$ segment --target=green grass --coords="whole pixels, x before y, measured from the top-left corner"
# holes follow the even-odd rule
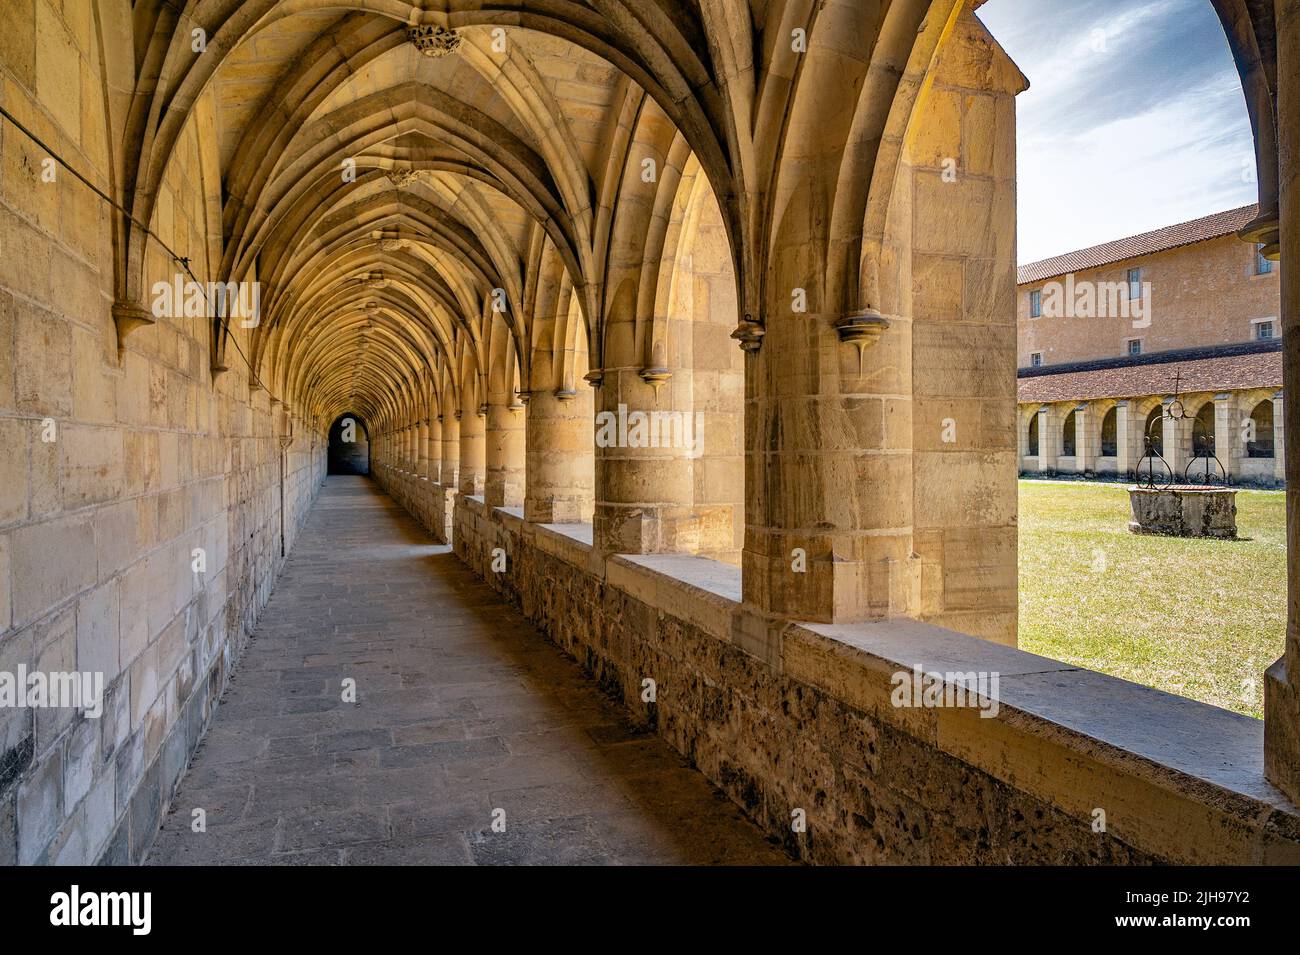
[[[1281,491],[1238,491],[1238,541],[1218,541],[1134,535],[1127,530],[1129,510],[1127,486],[1021,480],[1019,498],[1020,648],[1257,717],[1263,713],[1262,671],[1282,654],[1285,625],[1285,503]]]

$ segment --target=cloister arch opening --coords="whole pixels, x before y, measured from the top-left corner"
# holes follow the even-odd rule
[[[1118,446],[1118,408],[1112,407],[1105,412],[1101,422],[1099,440],[1099,452],[1102,457],[1116,458]]]
[[[1266,399],[1257,403],[1251,411],[1250,420],[1252,428],[1247,445],[1249,458],[1270,459],[1275,456],[1275,424],[1273,399]]]
[[[328,458],[327,473],[331,475],[368,475],[370,471],[370,444],[369,433],[364,421],[357,414],[346,412],[336,419],[330,427],[328,435]]]

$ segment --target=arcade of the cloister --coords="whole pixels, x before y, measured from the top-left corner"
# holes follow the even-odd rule
[[[1274,486],[1284,483],[1284,399],[1276,387],[1244,390],[1065,401],[1019,407],[1020,471],[1024,475],[1151,476],[1161,480],[1191,476],[1198,482]]]

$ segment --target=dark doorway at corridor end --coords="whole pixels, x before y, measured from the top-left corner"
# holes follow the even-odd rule
[[[350,413],[345,413],[334,422],[329,431],[328,460],[328,475],[368,475],[370,471],[370,450],[367,430],[360,416]]]

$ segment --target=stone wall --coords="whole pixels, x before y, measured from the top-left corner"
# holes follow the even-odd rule
[[[905,620],[859,625],[788,625],[772,660],[762,660],[737,646],[740,587],[735,567],[680,554],[600,558],[590,549],[588,525],[536,525],[471,498],[455,502],[455,553],[581,664],[638,724],[652,728],[796,856],[816,863],[1248,863],[1300,861],[1300,814],[1262,778],[1262,723],[959,633]],[[1000,672],[997,717],[987,720],[970,708],[902,708],[891,705],[892,675],[918,664],[931,669]],[[507,554],[506,571],[492,572],[493,549]],[[656,702],[642,702],[646,679],[654,680]],[[801,808],[807,831],[796,832],[791,821]]]
[[[131,334],[120,351],[113,318],[116,257],[110,209],[7,121],[0,128],[0,471],[0,672],[27,670],[102,672],[105,685],[104,714],[96,720],[77,709],[0,708],[0,863],[138,862],[209,719],[325,473],[325,442],[295,418],[257,387],[231,348],[232,368],[218,377],[211,369],[211,329],[203,317],[164,318]],[[109,32],[108,47],[131,50],[129,18],[118,5],[104,6],[102,27],[91,4],[20,0],[0,32],[0,99],[8,110],[106,192],[112,189],[115,144],[105,110],[98,30]],[[218,148],[210,129],[201,137],[194,121],[168,174],[151,228],[206,280],[208,256],[220,241],[219,222],[210,221],[212,183],[203,151]],[[180,268],[151,241],[144,285],[172,280]]]

